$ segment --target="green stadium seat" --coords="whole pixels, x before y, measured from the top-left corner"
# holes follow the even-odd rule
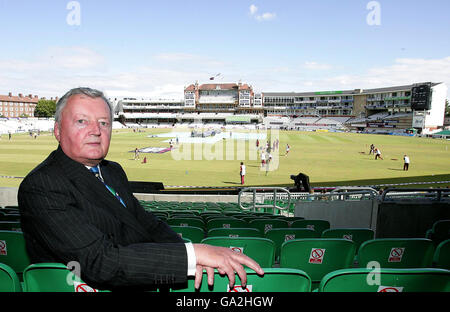
[[[282,244],[281,248],[280,263],[280,267],[285,268],[291,268],[303,270],[310,276],[313,284],[313,288],[316,288],[321,279],[328,273],[339,269],[350,268],[352,267],[355,251],[355,246],[353,242],[345,239],[334,239],[313,238],[309,239],[300,239],[290,240]]]
[[[196,227],[190,226],[171,226],[172,229],[177,233],[184,239],[188,239],[193,243],[200,243],[205,237],[205,233],[203,228]]]
[[[167,223],[171,226],[191,226],[198,227],[204,229],[205,229],[205,224],[202,220],[198,218],[180,217],[174,217],[176,218],[171,218],[167,219]]]
[[[211,288],[207,282],[207,276],[206,272],[203,273],[203,277],[199,292],[310,292],[311,286],[311,280],[307,274],[301,270],[276,268],[264,268],[264,276],[260,276],[250,269],[246,269],[247,277],[247,287],[244,289],[237,274],[234,288],[230,289],[228,276],[222,276],[216,270],[214,280],[214,284]],[[184,284],[177,285],[170,290],[173,292],[195,292],[194,279],[191,278]]]
[[[432,267],[432,263],[434,252],[433,242],[431,240],[423,238],[382,238],[378,239],[370,240],[361,244],[357,257],[358,265],[361,268],[366,268],[369,262],[373,261],[377,261],[382,268],[421,268]]]
[[[98,292],[98,290],[89,286],[78,277],[71,272],[64,264],[58,263],[40,263],[38,264],[33,264],[27,267],[23,272],[24,288],[24,292]]]
[[[248,227],[248,223],[242,220],[235,218],[231,217],[225,218],[227,217],[224,217],[220,218],[216,218],[208,220],[206,224],[206,228],[209,232],[210,229],[217,228],[243,228]]]
[[[15,271],[21,281],[22,277],[22,273],[25,268],[30,264],[30,260],[26,251],[25,242],[24,237],[22,232],[10,231],[0,231],[0,263],[3,263],[9,266]]]
[[[304,219],[306,220],[297,220],[292,222],[291,224],[291,228],[307,228],[312,229],[316,231],[321,235],[324,231],[330,228],[330,223],[326,220],[310,220]]]
[[[228,237],[264,237],[262,233],[258,230],[254,228],[212,228],[214,229],[210,229],[207,233],[207,237],[217,237],[221,236]]]
[[[240,219],[246,221],[248,223],[249,223],[254,220],[257,220],[261,219],[266,218],[268,217],[264,217],[256,216],[252,214],[247,214],[247,215],[240,217]]]
[[[3,214],[5,215],[0,215],[0,221],[19,222],[20,222],[20,215],[18,214]]]
[[[300,220],[304,220],[304,218],[302,217],[295,217],[283,216],[279,216],[279,218],[280,218],[287,221],[290,228],[291,226],[291,224],[295,221]]]
[[[449,239],[440,243],[437,247],[435,251],[433,260],[434,266],[439,268],[446,269],[450,270],[450,239]]]
[[[266,233],[270,230],[276,228],[285,228],[289,227],[288,221],[275,218],[264,218],[262,219],[256,219],[249,222],[249,226],[257,229],[262,233]]]
[[[212,216],[213,217],[224,217],[225,215],[218,211],[205,211],[207,212],[202,212],[199,214],[205,222],[208,218]]]
[[[152,211],[152,214],[157,216],[159,218],[164,218],[162,219],[167,220],[170,216],[170,215],[169,211],[157,210],[159,211]]]
[[[318,291],[321,292],[450,292],[450,271],[441,269],[430,268],[416,269],[395,269],[383,268],[375,270],[363,268],[340,269],[329,273],[321,280]]]
[[[430,239],[434,242],[435,246],[439,245],[440,243],[441,242],[445,240],[450,239],[450,220],[439,220],[434,223],[432,227],[426,234],[426,238]]]
[[[198,215],[200,214],[196,211],[188,210],[181,210],[177,211],[172,211],[170,215],[170,217],[197,217],[202,218]]]
[[[211,245],[216,246],[220,246],[229,248],[236,252],[241,252],[248,256],[254,260],[263,268],[271,268],[274,263],[275,246],[274,242],[270,240],[265,238],[253,237],[206,237],[202,242],[202,243]]]
[[[5,264],[1,263],[0,264],[0,292],[21,292],[22,290],[21,284],[19,279],[15,271],[9,266]]]
[[[364,228],[341,228],[337,229],[328,229],[322,232],[322,238],[342,238],[352,240],[355,244],[356,253],[358,253],[359,248],[362,243],[366,241],[374,239],[374,232],[372,229]]]
[[[275,228],[270,230],[265,234],[265,238],[272,240],[275,244],[276,249],[275,250],[275,259],[276,261],[280,258],[281,247],[284,242],[295,239],[312,238],[320,238],[317,232],[313,230],[304,228]]]
[[[8,205],[4,207],[2,211],[9,212],[7,213],[12,212],[19,212],[19,207],[16,205]]]
[[[21,224],[20,222],[6,221],[0,221],[0,230],[11,231],[17,231],[21,232]]]

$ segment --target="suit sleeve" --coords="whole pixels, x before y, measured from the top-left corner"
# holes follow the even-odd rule
[[[184,282],[187,277],[187,260],[186,249],[183,243],[175,243],[171,234],[162,234],[154,239],[173,243],[140,242],[129,244],[123,244],[113,238],[121,233],[122,227],[117,219],[107,214],[97,214],[94,209],[89,210],[80,205],[81,196],[64,177],[37,172],[25,179],[19,189],[18,199],[22,218],[22,225],[27,245],[36,242],[42,250],[37,252],[52,256],[55,262],[66,264],[71,261],[79,261],[81,269],[81,278],[94,287],[102,289],[111,289],[125,287],[143,287]],[[161,225],[157,225],[155,229],[156,233]]]

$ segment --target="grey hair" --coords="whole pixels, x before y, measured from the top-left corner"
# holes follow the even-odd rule
[[[98,90],[85,87],[77,87],[79,88],[74,88],[70,90],[64,95],[60,98],[56,104],[55,117],[55,121],[58,122],[60,121],[62,111],[66,105],[70,97],[74,95],[81,94],[85,95],[91,98],[102,98],[107,105],[110,111],[110,117],[111,123],[113,120],[113,109],[111,104],[105,96],[103,92]]]

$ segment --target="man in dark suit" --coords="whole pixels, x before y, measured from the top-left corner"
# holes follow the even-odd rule
[[[168,225],[143,209],[132,193],[126,174],[119,164],[105,159],[110,145],[113,115],[111,107],[101,91],[85,88],[77,88],[69,91],[58,102],[56,108],[54,134],[60,145],[44,161],[29,173],[20,186],[18,196],[23,231],[26,242],[27,251],[33,263],[46,262],[68,263],[76,260],[80,265],[81,278],[90,285],[102,289],[114,289],[126,287],[136,287],[144,289],[151,287],[185,282],[188,276],[195,276],[195,286],[199,287],[204,269],[208,274],[208,284],[213,284],[214,268],[229,277],[230,285],[234,284],[236,271],[245,286],[246,280],[244,264],[260,274],[264,272],[255,261],[245,255],[236,253],[227,248],[198,244],[185,243]]]

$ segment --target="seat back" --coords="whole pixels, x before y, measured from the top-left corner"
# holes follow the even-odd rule
[[[214,228],[243,228],[248,227],[248,223],[243,220],[237,218],[229,217],[224,217],[220,218],[217,218],[211,219],[206,223],[206,227],[207,231],[208,231]]]
[[[361,268],[352,268],[333,271],[325,276],[320,283],[319,288],[319,292],[446,292],[450,291],[450,271],[446,270],[430,268],[418,269],[394,269],[382,268],[375,271],[371,269]]]
[[[249,222],[249,226],[257,229],[262,233],[265,235],[269,230],[276,228],[285,228],[289,227],[289,223],[285,220],[274,218],[261,218],[259,219],[255,219]]]
[[[297,239],[288,241],[282,244],[281,248],[280,263],[280,267],[287,268],[293,268],[305,271],[311,278],[313,283],[319,283],[323,276],[332,271],[345,268],[351,268],[355,254],[355,246],[353,242],[345,239],[309,238],[311,239]]]
[[[358,265],[361,268],[365,268],[370,261],[377,261],[382,268],[422,268],[431,267],[434,253],[434,246],[431,240],[423,238],[398,238],[376,239],[367,241],[361,244],[357,257]]]
[[[430,233],[430,237],[434,242],[436,246],[441,242],[445,240],[450,239],[450,220],[439,220],[434,223],[431,229]]]
[[[0,264],[0,292],[21,292],[22,290],[20,282],[18,277],[15,271],[9,266],[5,264],[1,263]]]
[[[433,224],[432,229],[433,233],[440,236],[445,236],[450,234],[450,220],[440,220],[438,221],[437,221]]]
[[[213,228],[213,229],[208,230],[207,237],[216,237],[220,236],[231,237],[263,237],[262,233],[258,230],[254,228]]]
[[[40,263],[38,264],[32,264],[25,269],[23,274],[24,286],[24,291],[29,292],[98,292],[98,290],[89,286],[67,268],[64,264],[58,263]]]
[[[325,230],[322,234],[322,238],[341,238],[348,239],[354,242],[355,244],[356,253],[358,253],[359,248],[362,243],[366,241],[374,239],[374,232],[372,229],[364,228],[342,228],[338,229],[329,229]]]
[[[22,232],[10,231],[0,231],[0,263],[3,263],[9,266],[16,272],[20,280],[22,275],[23,270],[30,264],[30,260],[26,250],[24,237]]]
[[[4,214],[0,216],[0,221],[21,222],[20,221],[20,214],[12,213],[10,214]]]
[[[272,240],[275,244],[275,259],[279,259],[282,244],[287,241],[295,239],[312,238],[320,238],[319,234],[315,231],[311,229],[303,228],[277,228],[269,230],[265,235],[265,238]]]
[[[191,226],[198,227],[204,229],[205,229],[205,224],[202,220],[198,218],[180,217],[175,217],[167,219],[167,223],[171,226]]]
[[[171,226],[172,229],[177,233],[184,239],[188,239],[193,243],[200,243],[205,237],[205,233],[203,229],[198,227],[190,226]]]
[[[449,239],[440,243],[437,247],[435,251],[433,261],[435,266],[439,268],[446,269],[450,270],[450,239]]]
[[[13,231],[22,231],[21,228],[21,224],[20,222],[8,221],[0,221],[0,230]]]
[[[229,280],[227,276],[221,276],[216,270],[215,274],[213,287],[208,285],[207,276],[206,271],[203,275],[202,282],[199,291],[202,292],[309,292],[311,288],[311,280],[307,274],[301,270],[276,268],[265,268],[263,276],[259,276],[252,269],[246,269],[247,277],[247,287],[243,288],[239,277],[236,273],[236,280],[234,288],[230,289],[229,284]],[[178,285],[172,288],[171,291],[176,292],[194,292],[195,290],[193,277],[186,282],[186,283]]]
[[[248,256],[254,260],[263,268],[271,268],[274,263],[275,246],[274,242],[270,240],[265,238],[253,237],[210,237],[204,239],[202,243],[216,246],[220,246],[229,248],[236,252],[240,252]]]
[[[330,228],[330,224],[329,221],[325,220],[310,220],[306,219],[304,220],[297,220],[292,222],[291,224],[291,228],[308,228],[316,231],[321,235],[323,231],[324,231]]]

